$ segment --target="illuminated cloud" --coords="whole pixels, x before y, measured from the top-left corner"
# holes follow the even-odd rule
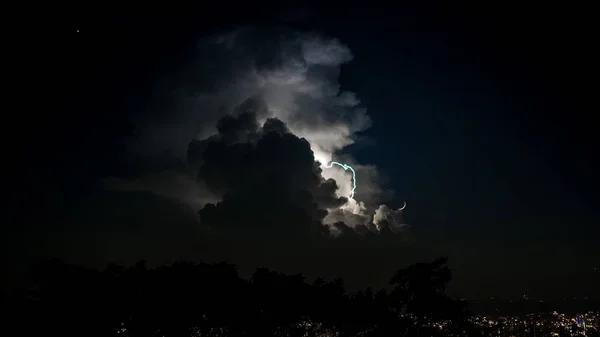
[[[351,61],[353,56],[348,48],[338,40],[316,34],[252,28],[242,28],[230,33],[206,39],[200,42],[194,59],[183,63],[179,69],[158,81],[154,93],[155,101],[151,110],[142,112],[135,122],[138,127],[137,140],[129,148],[131,155],[159,160],[167,153],[194,167],[202,167],[208,139],[226,139],[229,145],[244,142],[261,136],[254,134],[270,118],[276,118],[298,139],[305,139],[316,161],[321,162],[321,181],[335,180],[338,188],[334,192],[337,197],[350,197],[352,190],[352,175],[340,167],[328,168],[324,166],[333,160],[350,165],[355,169],[358,182],[355,196],[342,206],[329,207],[326,216],[319,220],[327,224],[342,222],[351,227],[364,226],[375,232],[379,227],[374,217],[391,219],[395,211],[380,205],[391,193],[381,187],[379,174],[374,166],[360,164],[347,153],[342,153],[345,147],[357,141],[356,133],[366,129],[372,124],[367,111],[353,92],[340,91],[339,76],[342,65]],[[172,170],[160,175],[136,178],[144,183],[132,181],[113,182],[113,186],[137,190],[149,190],[160,195],[175,198],[200,210],[212,199],[224,197],[223,191],[209,187],[192,196],[183,186],[173,185],[169,188],[149,180],[168,180],[164,175],[177,174],[182,182],[185,176],[189,181],[196,180],[195,174]],[[254,120],[242,121],[246,112],[251,112]],[[207,186],[213,183],[204,178]]]

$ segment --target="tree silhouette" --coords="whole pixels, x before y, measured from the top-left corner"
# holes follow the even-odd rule
[[[468,318],[470,314],[467,310],[468,306],[467,302],[452,299],[445,295],[446,288],[451,279],[451,271],[447,265],[448,259],[444,257],[437,259],[430,263],[419,263],[397,271],[389,282],[394,286],[391,295],[395,300],[393,305],[397,311],[412,316],[416,322],[415,328],[420,331],[415,334],[430,335],[434,332],[427,328],[433,326],[436,322],[445,321],[451,322],[447,329],[444,333],[460,334],[469,329]]]
[[[346,292],[342,279],[326,280],[319,278],[310,284],[302,275],[288,275],[262,268],[257,269],[248,281],[240,277],[235,266],[226,262],[212,264],[204,263],[180,262],[151,269],[142,261],[128,268],[111,265],[101,272],[52,260],[37,264],[32,269],[31,278],[35,285],[20,297],[20,302],[13,305],[14,311],[22,314],[20,319],[13,322],[24,335],[46,335],[55,331],[63,336],[260,336],[302,337],[309,336],[363,336],[367,337],[388,336],[439,336],[466,335],[468,314],[466,304],[447,297],[444,292],[451,275],[443,257],[430,263],[421,263],[396,271],[391,280],[392,289],[375,291],[369,288],[351,293]]]

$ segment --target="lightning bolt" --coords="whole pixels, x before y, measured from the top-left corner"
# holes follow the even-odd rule
[[[345,170],[345,171],[349,169],[352,173],[353,188],[352,188],[351,192],[350,199],[353,199],[354,193],[357,185],[356,184],[356,175],[354,169],[350,166],[349,165],[333,161],[328,164],[329,165],[323,165],[327,168],[332,168],[334,164],[335,165],[339,166]]]

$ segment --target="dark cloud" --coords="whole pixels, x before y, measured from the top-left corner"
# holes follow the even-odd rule
[[[214,195],[223,198],[219,203],[207,205],[199,211],[202,224],[218,230],[223,229],[259,232],[269,235],[286,236],[296,238],[327,231],[321,222],[327,214],[326,209],[340,206],[347,202],[346,198],[336,196],[337,186],[335,181],[322,178],[319,165],[315,160],[308,141],[291,134],[283,122],[274,118],[267,119],[263,125],[259,126],[256,120],[256,113],[249,109],[249,104],[243,104],[239,107],[237,116],[226,116],[218,122],[218,135],[205,141],[201,164],[198,175]],[[198,141],[190,143],[190,148],[201,148]]]

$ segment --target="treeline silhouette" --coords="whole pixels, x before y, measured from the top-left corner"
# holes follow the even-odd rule
[[[248,281],[240,277],[235,266],[225,262],[215,264],[182,262],[150,269],[142,261],[128,268],[112,265],[101,271],[93,270],[52,260],[36,264],[30,275],[34,286],[10,302],[10,325],[14,325],[14,335],[40,336],[55,333],[66,336],[283,336],[301,337],[306,336],[464,336],[470,334],[469,315],[466,302],[455,300],[445,295],[445,289],[452,276],[446,258],[440,258],[430,263],[420,263],[399,270],[391,277],[389,290],[374,291],[370,288],[355,292],[347,292],[341,279],[330,280],[318,279],[310,283],[301,275],[287,275],[259,267]]]

